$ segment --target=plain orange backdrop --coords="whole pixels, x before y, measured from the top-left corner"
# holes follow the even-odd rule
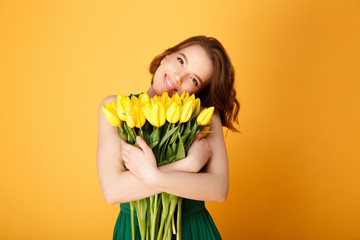
[[[228,51],[236,69],[236,88],[241,106],[239,118],[241,135],[229,132],[226,137],[230,166],[230,190],[228,198],[224,203],[208,202],[207,206],[224,239],[265,240],[311,239],[318,240],[360,240],[360,126],[359,98],[360,79],[360,0],[277,1],[273,0],[171,1],[2,1],[0,3],[0,90],[1,106],[0,239],[110,239],[120,205],[108,205],[103,198],[98,183],[96,168],[97,121],[99,104],[105,96],[120,93],[126,94],[146,91],[150,83],[149,63],[156,54],[190,36],[202,34],[218,38]]]

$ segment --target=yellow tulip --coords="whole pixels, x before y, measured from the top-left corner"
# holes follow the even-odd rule
[[[189,101],[195,100],[195,94],[192,94],[192,95],[184,99],[184,103],[188,102]]]
[[[181,100],[180,96],[176,93],[177,94],[173,94],[171,99],[173,103],[174,102],[178,104],[181,104]]]
[[[142,111],[140,107],[141,106],[134,106],[134,110],[136,114],[136,122],[135,126],[138,128],[140,128],[145,124],[146,120],[146,119],[143,112]]]
[[[168,92],[164,91],[166,92],[163,92],[160,98],[162,102],[164,102],[166,98],[170,97],[168,96]]]
[[[210,130],[210,126],[206,126],[201,130],[204,131],[209,131]],[[201,134],[203,134],[205,136],[208,134],[206,132]]]
[[[119,117],[122,121],[125,121],[126,120],[125,107],[124,102],[125,96],[120,93],[119,93],[117,97],[117,113]]]
[[[160,127],[164,124],[166,120],[166,116],[165,109],[162,103],[158,102],[157,102],[153,105],[151,115],[151,120],[150,122],[153,126]]]
[[[161,101],[158,95],[155,95],[155,96],[151,98],[151,104],[154,105],[156,103]]]
[[[152,121],[151,119],[152,105],[150,103],[143,105],[141,108],[141,109],[145,117],[149,122]]]
[[[126,121],[127,119],[127,112],[131,111],[133,104],[129,97],[120,96],[122,95],[120,93],[117,98],[117,112],[119,117],[122,121]]]
[[[149,97],[147,93],[143,93],[139,95],[139,99],[141,103],[142,106],[148,104],[146,103],[150,103],[150,101]]]
[[[122,94],[120,92],[117,96],[117,102],[120,100],[125,99],[125,96]]]
[[[173,102],[167,110],[166,113],[166,117],[167,121],[171,123],[175,123],[179,121],[180,117],[180,107],[177,103]]]
[[[201,104],[200,98],[196,98],[195,100],[196,112],[195,116],[198,116],[200,112]]]
[[[183,103],[185,103],[185,102],[189,97],[189,92],[183,92],[180,97]]]
[[[182,104],[181,109],[180,122],[185,122],[189,121],[190,118],[194,110],[195,101],[193,100],[189,100],[191,101],[187,101],[183,106]]]
[[[209,107],[211,108],[206,108],[201,111],[197,118],[197,123],[200,125],[209,125],[211,121],[211,117],[212,117],[214,111],[214,107]]]
[[[134,105],[140,106],[141,104],[140,100],[135,96],[134,95],[131,97],[131,101],[134,107]]]
[[[170,106],[172,102],[171,98],[169,97],[167,92],[164,92],[161,97],[161,101],[165,108],[165,111],[167,111],[167,110]]]
[[[104,103],[102,108],[103,114],[104,112],[105,117],[109,123],[113,126],[119,126],[123,123],[122,122],[119,118],[117,114],[116,109],[114,109],[115,103],[116,102],[110,101],[110,104],[108,105]]]
[[[115,102],[111,100],[109,104],[111,108],[115,110],[116,113],[117,111],[117,107]]]
[[[131,100],[127,95],[127,98],[126,96],[124,100],[125,106],[125,113],[131,111],[133,107],[133,101],[131,101]]]
[[[134,128],[135,127],[140,128],[145,124],[146,120],[144,115],[140,108],[141,107],[137,105],[133,105],[133,107],[131,111],[127,112],[127,118],[126,122],[130,128]]]
[[[150,123],[152,125],[158,127],[163,126],[166,120],[166,114],[165,109],[162,103],[161,102],[157,102],[153,104],[155,105],[147,104],[146,105],[141,107],[141,109],[145,117]]]
[[[127,112],[127,116],[126,121],[127,124],[130,128],[134,128],[136,124],[136,115],[135,111],[129,111],[131,112]]]

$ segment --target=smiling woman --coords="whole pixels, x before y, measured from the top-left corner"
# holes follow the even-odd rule
[[[152,90],[154,90],[157,95],[161,95],[163,91],[168,91],[169,95],[173,93],[178,93],[179,95],[183,92],[196,93],[200,91],[203,87],[207,85],[211,77],[213,69],[212,63],[210,57],[202,47],[198,45],[192,45],[177,52],[175,52],[164,57],[161,62],[154,75],[153,80]]]
[[[153,76],[150,87],[147,92],[150,98],[167,91],[170,96],[176,93],[180,95],[184,92],[197,95],[201,100],[202,107],[215,106],[215,111],[211,119],[210,127],[213,132],[205,137],[201,134],[196,136],[189,149],[186,157],[178,161],[158,167],[153,153],[149,147],[141,138],[137,138],[137,142],[140,148],[135,148],[119,138],[117,128],[110,125],[105,118],[102,112],[102,105],[112,100],[116,101],[116,96],[110,96],[104,99],[100,106],[97,159],[97,166],[100,185],[105,199],[111,204],[120,203],[121,210],[114,229],[114,239],[132,239],[129,201],[141,199],[163,192],[169,193],[184,198],[182,212],[182,233],[183,239],[222,239],[210,215],[204,205],[204,201],[215,201],[222,202],[227,198],[229,181],[227,152],[223,135],[222,126],[235,130],[234,124],[237,120],[239,106],[234,88],[234,70],[230,60],[221,43],[214,38],[202,36],[197,36],[188,39],[171,48],[154,58],[150,65],[150,72]],[[135,220],[135,238],[140,239],[139,229]],[[124,168],[124,157],[129,171]]]

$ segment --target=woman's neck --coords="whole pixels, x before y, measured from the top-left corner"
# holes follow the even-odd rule
[[[154,91],[153,85],[151,85],[147,92],[147,93],[149,97],[150,98],[154,97],[156,94],[155,89]]]

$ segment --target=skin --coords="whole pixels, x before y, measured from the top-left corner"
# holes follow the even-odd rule
[[[99,112],[98,146],[97,151],[97,167],[100,186],[105,199],[111,204],[127,202],[151,196],[164,191],[181,197],[198,200],[223,202],[227,198],[229,179],[228,170],[228,161],[221,123],[219,114],[215,111],[212,117],[210,126],[214,133],[209,134],[205,137],[201,134],[196,135],[186,158],[157,168],[155,156],[142,138],[137,137],[137,142],[140,148],[132,146],[119,138],[117,128],[110,125],[105,118],[102,112],[102,105],[112,100],[116,101],[116,95],[104,99],[100,105]],[[149,96],[160,95],[166,90],[170,95],[187,91],[191,94],[199,92],[208,83],[212,73],[212,66],[211,61],[204,50],[199,45],[193,45],[165,57],[154,75],[154,80],[147,92]],[[167,85],[164,79],[170,81],[171,86]],[[124,163],[129,170],[125,172]],[[202,169],[203,173],[198,173]]]

